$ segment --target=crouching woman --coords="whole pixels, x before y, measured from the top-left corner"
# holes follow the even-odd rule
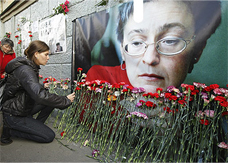
[[[52,142],[55,137],[54,131],[44,124],[44,123],[53,110],[55,108],[64,109],[70,106],[73,101],[75,97],[74,93],[70,94],[67,96],[59,96],[55,94],[52,94],[39,83],[39,73],[40,65],[45,65],[49,59],[49,48],[47,44],[41,41],[37,40],[31,42],[29,46],[24,53],[26,57],[18,57],[7,64],[5,70],[8,75],[7,81],[4,90],[2,102],[3,122],[3,130],[1,138],[1,145],[9,144],[13,141],[9,138],[12,137],[10,136],[23,138],[38,142],[45,143]],[[32,116],[37,113],[39,113],[37,117],[35,118]]]

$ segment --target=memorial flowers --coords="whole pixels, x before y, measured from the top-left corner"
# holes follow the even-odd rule
[[[82,69],[78,69],[78,74],[77,79],[74,83],[74,90],[76,95],[75,102],[63,113],[61,110],[56,118],[56,125],[58,128],[59,132],[66,132],[61,138],[66,138],[68,141],[79,142],[94,149],[100,152],[93,152],[92,156],[102,161],[113,162],[119,162],[123,161],[134,162],[197,162],[200,160],[204,162],[223,162],[228,161],[228,157],[227,143],[228,139],[227,124],[228,106],[227,102],[228,92],[228,88],[221,88],[216,84],[212,84],[208,86],[202,83],[182,84],[180,88],[176,88],[171,86],[164,90],[158,88],[156,93],[147,93],[141,88],[133,88],[123,82],[112,85],[106,81],[101,80],[89,81],[82,75]]]
[[[10,38],[11,34],[11,32],[6,32],[5,36],[4,37]]]
[[[59,14],[61,14],[61,13],[65,15],[65,13],[66,15],[68,11],[69,12],[68,6],[69,2],[70,1],[66,0],[65,3],[61,3],[60,5],[55,8],[53,8],[54,12],[54,14],[52,16]]]

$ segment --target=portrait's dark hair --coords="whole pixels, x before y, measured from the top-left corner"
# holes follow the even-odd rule
[[[194,18],[195,26],[195,33],[197,40],[197,44],[201,44],[199,46],[194,48],[199,50],[205,46],[206,44],[207,39],[214,33],[216,29],[219,25],[221,21],[221,2],[218,0],[214,0],[216,1],[181,1],[187,4],[187,5],[191,12]],[[128,19],[133,13],[133,2],[126,2],[128,3],[123,3],[119,8],[118,22],[117,31],[117,37],[120,42],[124,41],[123,40],[123,31]],[[150,2],[156,0],[144,0],[144,3]],[[169,4],[169,1],[165,2]]]
[[[34,57],[34,54],[37,52],[41,53],[47,51],[49,51],[49,46],[44,42],[39,40],[35,40],[34,42],[33,40],[25,50],[24,52],[25,56],[27,56],[28,59],[32,61],[33,61]]]
[[[14,44],[12,40],[8,38],[3,38],[1,41],[1,45],[7,45],[11,46],[12,49],[14,46]]]
[[[56,42],[56,46],[60,45],[59,41],[57,44]]]

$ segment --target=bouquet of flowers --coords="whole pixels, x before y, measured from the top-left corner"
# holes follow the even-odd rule
[[[60,4],[60,5],[55,8],[53,8],[54,12],[54,14],[52,16],[63,13],[64,15],[68,13],[66,12],[69,12],[68,6],[69,2],[70,1],[66,0],[65,3]]]
[[[9,38],[10,38],[11,34],[11,32],[5,32],[7,33],[3,36]]]

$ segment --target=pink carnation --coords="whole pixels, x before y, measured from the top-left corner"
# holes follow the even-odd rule
[[[126,116],[126,118],[128,118],[132,116],[132,115],[136,115],[137,117],[141,117],[145,119],[148,119],[148,116],[145,114],[140,112],[134,111],[135,112],[131,112],[130,115]]]
[[[226,142],[220,142],[222,143],[218,144],[218,147],[226,149],[228,149],[228,144],[224,143]]]
[[[214,117],[214,111],[212,110],[205,110],[204,112],[207,117]]]
[[[202,83],[193,82],[193,85],[197,87],[198,88],[202,87],[200,88],[206,88],[206,85]]]
[[[203,118],[204,114],[204,112],[200,111],[199,110],[197,114],[196,112],[196,116],[202,118]]]
[[[213,91],[215,94],[219,95],[223,94],[222,93],[220,89],[221,88],[215,88]]]

